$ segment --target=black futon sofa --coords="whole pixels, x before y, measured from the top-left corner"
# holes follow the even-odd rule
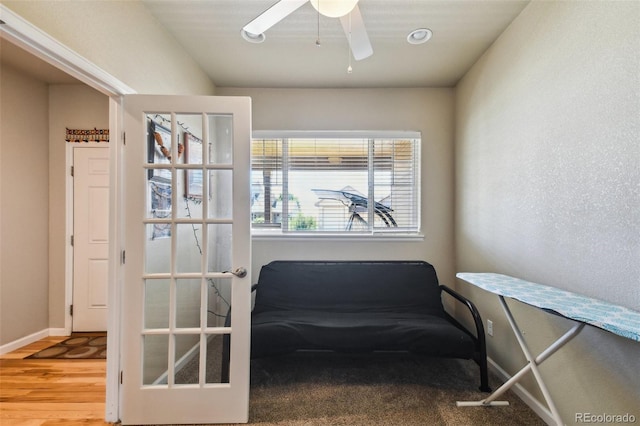
[[[484,330],[481,318],[475,306],[467,299],[445,286],[439,285],[435,270],[429,263],[422,261],[274,261],[262,267],[258,282],[252,287],[256,292],[251,321],[251,358],[256,358],[284,354],[299,350],[330,350],[342,352],[403,351],[430,356],[469,359],[474,360],[480,368],[480,390],[489,392]],[[442,299],[443,291],[468,308],[475,322],[474,333],[467,330],[444,310]]]

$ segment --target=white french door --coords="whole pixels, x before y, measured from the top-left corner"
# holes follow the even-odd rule
[[[251,281],[244,268],[250,267],[250,98],[225,97],[129,95],[124,97],[125,162],[124,193],[125,234],[122,338],[122,375],[120,415],[123,424],[243,423],[248,421],[250,338]]]

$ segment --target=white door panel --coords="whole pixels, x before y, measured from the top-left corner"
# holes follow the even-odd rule
[[[239,277],[228,271],[250,266],[249,170],[250,160],[250,99],[236,97],[134,96],[124,97],[124,127],[126,135],[124,179],[125,241],[122,360],[123,372],[121,419],[124,424],[244,423],[248,421],[251,281],[249,276]]]
[[[109,238],[109,146],[99,147],[74,148],[74,179],[74,232],[73,314],[72,331],[107,331],[107,294],[108,272]]]

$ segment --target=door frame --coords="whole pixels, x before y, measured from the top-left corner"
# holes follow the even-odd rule
[[[70,335],[73,331],[73,318],[70,307],[73,303],[75,248],[71,243],[71,239],[74,234],[74,203],[75,199],[74,184],[74,178],[71,172],[71,168],[74,164],[74,151],[78,148],[103,148],[108,147],[110,157],[112,153],[112,148],[110,142],[85,142],[79,143],[67,142],[65,148],[66,164],[65,195],[66,203],[65,238],[65,305],[65,335]],[[108,305],[107,310],[111,307]]]
[[[120,347],[120,295],[123,282],[120,253],[122,252],[122,203],[120,199],[122,192],[121,166],[123,141],[122,132],[123,115],[122,104],[122,95],[138,93],[136,91],[29,22],[0,3],[0,16],[3,23],[0,26],[0,36],[42,60],[70,75],[87,85],[109,97],[110,165],[110,172],[109,267],[108,314],[108,333],[106,387],[105,422],[115,422],[119,421]],[[68,249],[65,255],[65,277],[68,277],[69,254]],[[70,318],[65,317],[65,330],[71,330]],[[69,235],[69,223],[67,218],[65,235]],[[66,244],[70,244],[69,236]],[[68,303],[65,308],[68,312]]]

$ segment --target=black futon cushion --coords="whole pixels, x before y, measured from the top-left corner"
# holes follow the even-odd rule
[[[276,261],[264,266],[261,271],[257,288],[255,307],[252,316],[252,358],[280,354],[302,349],[327,349],[339,351],[406,350],[440,357],[473,358],[474,342],[470,335],[448,321],[442,305],[440,291],[435,271],[431,265],[425,262],[298,262]]]

